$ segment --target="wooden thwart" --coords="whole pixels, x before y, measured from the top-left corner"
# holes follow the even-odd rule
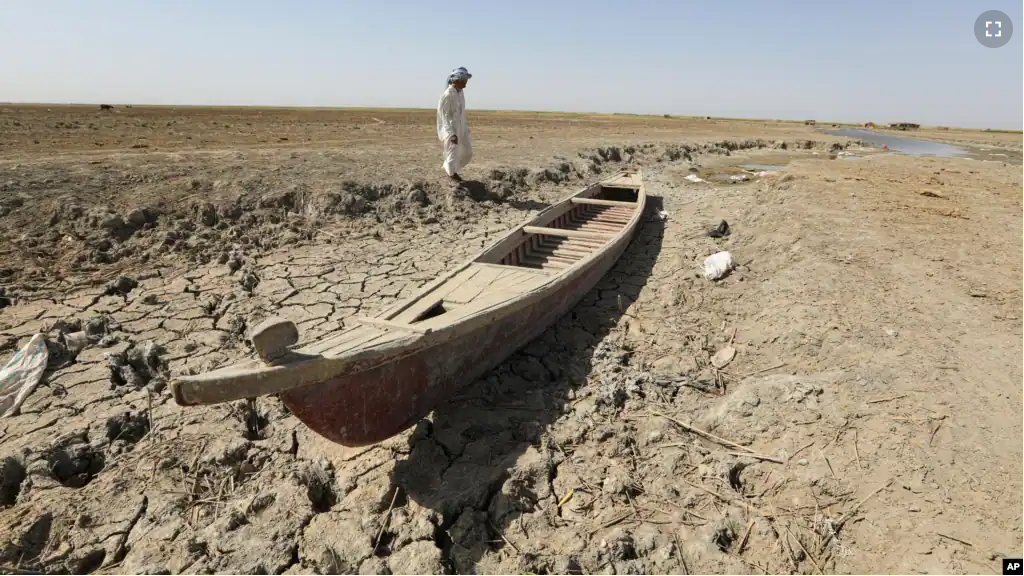
[[[571,238],[578,238],[604,240],[611,240],[616,234],[610,234],[560,229],[543,227],[525,226],[522,230],[528,234],[532,234]]]
[[[603,206],[618,206],[635,208],[636,204],[635,202],[629,202],[608,200],[589,198],[571,198],[571,203],[576,204],[596,205]]]

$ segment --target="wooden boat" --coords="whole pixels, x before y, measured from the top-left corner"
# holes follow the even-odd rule
[[[178,377],[170,383],[178,405],[211,404],[276,393],[297,418],[330,441],[349,446],[361,446],[384,440],[411,426],[464,385],[486,373],[536,337],[570,309],[610,270],[632,239],[642,220],[646,197],[641,172],[629,171],[592,185],[546,209],[452,271],[375,316],[356,318],[358,324],[293,351],[299,337],[295,324],[281,319],[265,322],[253,332],[252,341],[261,359],[225,367],[204,374]]]

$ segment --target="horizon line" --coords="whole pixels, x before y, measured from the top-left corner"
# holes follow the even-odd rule
[[[79,107],[109,105],[113,107],[166,108],[248,109],[289,110],[305,109],[310,110],[367,111],[378,110],[401,111],[433,111],[434,108],[386,106],[329,106],[307,105],[255,105],[233,104],[154,104],[125,102],[116,104],[105,102],[27,102],[2,101],[0,106],[24,106],[39,107],[46,106]],[[857,122],[820,120],[808,118],[804,120],[776,118],[733,116],[715,116],[700,114],[692,114],[608,112],[583,112],[546,110],[492,109],[476,108],[466,112],[474,112],[541,114],[554,114],[588,116],[629,116],[647,118],[680,119],[690,119],[795,123],[815,122],[815,124],[864,127],[868,122],[884,127],[891,124],[907,123],[906,121],[894,122],[877,122],[873,121]],[[922,128],[943,128],[995,132],[1024,133],[1024,129],[1009,129],[968,126],[918,124]]]

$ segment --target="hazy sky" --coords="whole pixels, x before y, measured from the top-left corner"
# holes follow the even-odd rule
[[[0,0],[0,101],[187,104],[435,107],[450,69],[464,65],[475,75],[466,96],[469,108],[620,112],[857,121],[913,121],[928,124],[1022,129],[1024,122],[1023,8],[1020,1],[908,0],[853,1],[609,0],[364,0]],[[988,8],[1007,12],[1016,27],[1010,44],[998,49],[983,48],[972,34],[975,19]]]

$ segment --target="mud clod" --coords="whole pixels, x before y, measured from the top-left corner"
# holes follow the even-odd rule
[[[55,479],[63,486],[71,488],[81,488],[89,484],[105,467],[105,458],[103,453],[87,444],[58,445],[50,448],[45,458],[50,471]]]
[[[133,414],[130,412],[126,412],[121,415],[112,417],[107,420],[105,425],[107,440],[111,442],[121,441],[128,444],[135,444],[145,436],[150,430],[150,422],[148,417],[144,414]]]
[[[132,290],[138,286],[138,281],[131,277],[122,275],[123,276],[119,276],[108,285],[105,293],[108,295],[116,295],[127,296]]]
[[[163,347],[151,341],[145,341],[141,343],[132,342],[123,352],[107,354],[107,365],[110,371],[113,387],[126,386],[135,389],[139,389],[145,386],[155,379],[161,379],[166,378],[166,368],[160,356],[166,352]]]

